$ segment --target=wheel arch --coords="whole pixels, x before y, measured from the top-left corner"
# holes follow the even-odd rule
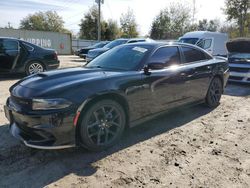
[[[42,64],[45,70],[47,70],[48,69],[45,63],[40,59],[30,59],[26,61],[25,64],[25,71],[27,67],[31,62],[38,62]]]
[[[217,77],[218,78],[219,78],[222,84],[222,87],[223,85],[224,86],[224,82],[223,75],[221,74],[215,74],[213,78],[213,79]],[[224,88],[224,87],[223,87],[223,88]]]
[[[80,130],[80,123],[84,113],[90,106],[99,101],[107,99],[110,99],[115,101],[121,105],[125,112],[126,120],[126,127],[124,128],[128,128],[129,126],[129,106],[127,101],[125,98],[125,97],[118,93],[112,92],[114,93],[109,93],[97,94],[91,97],[90,97],[83,102],[78,109],[77,112],[80,112],[80,115],[76,125],[75,132],[76,145],[82,144],[80,141],[80,134],[79,136]]]

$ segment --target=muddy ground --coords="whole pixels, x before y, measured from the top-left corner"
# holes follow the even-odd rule
[[[77,148],[53,151],[46,151],[27,148],[8,133],[8,123],[4,115],[3,106],[8,95],[8,88],[23,76],[15,76],[11,75],[0,79],[0,187],[99,187],[221,187],[250,187],[250,85],[229,84],[222,98],[220,106],[212,110],[202,105],[192,107],[166,114],[132,129],[126,131],[122,139],[115,147],[103,152],[95,153]],[[62,67],[69,66],[80,66],[83,62],[73,56],[61,56]]]

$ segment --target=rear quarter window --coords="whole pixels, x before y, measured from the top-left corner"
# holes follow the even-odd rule
[[[29,51],[33,51],[34,49],[32,46],[25,43],[23,43],[24,47]]]
[[[200,50],[194,48],[188,47],[182,47],[182,51],[184,56],[184,63],[187,63],[200,61],[212,59],[213,58],[209,56],[209,55],[205,53]]]

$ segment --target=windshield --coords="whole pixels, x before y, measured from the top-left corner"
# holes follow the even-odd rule
[[[104,46],[105,47],[110,49],[122,44],[124,44],[129,40],[123,39],[125,40],[115,40],[111,42]]]
[[[148,54],[152,47],[153,46],[147,45],[143,45],[137,46],[133,45],[129,45],[127,46],[123,46],[117,47],[99,56],[88,64],[87,63],[86,67],[91,68],[105,68],[109,69],[128,70],[134,70],[140,63],[144,57]]]
[[[250,59],[250,53],[231,53],[230,52],[229,57],[234,58],[246,59]]]
[[[106,44],[102,42],[99,43],[97,43],[92,46],[94,48],[100,48],[104,46]]]
[[[180,38],[179,42],[184,43],[194,44],[194,45],[198,42],[199,38]]]

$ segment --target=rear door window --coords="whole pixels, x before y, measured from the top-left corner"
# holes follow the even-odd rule
[[[18,49],[18,42],[10,40],[3,40],[3,49],[7,51],[17,51]]]
[[[205,53],[197,49],[192,48],[188,47],[182,47],[182,51],[184,56],[184,62],[187,63],[200,61],[210,59],[212,58]]]
[[[162,47],[156,50],[153,55],[152,55],[150,59],[150,63],[164,63],[165,65],[165,67],[172,65],[179,64],[180,62],[180,55],[178,47],[174,46],[170,47]]]
[[[4,48],[3,44],[3,40],[0,39],[0,53],[3,53],[5,51]]]

